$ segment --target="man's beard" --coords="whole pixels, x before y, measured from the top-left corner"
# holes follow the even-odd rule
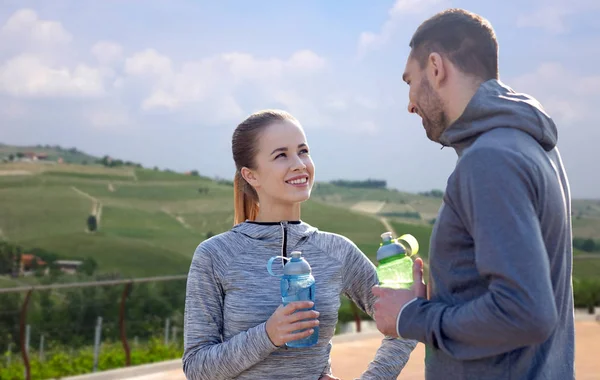
[[[420,109],[424,127],[428,138],[435,142],[439,142],[441,135],[448,125],[448,118],[443,108],[443,101],[433,89],[427,78],[424,76],[421,82],[421,104]]]

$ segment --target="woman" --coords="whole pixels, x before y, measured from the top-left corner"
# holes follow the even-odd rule
[[[233,157],[237,168],[234,181],[235,220],[233,229],[202,242],[196,249],[189,272],[185,308],[185,349],[183,357],[183,369],[189,380],[210,379],[331,379],[330,358],[331,342],[336,326],[341,294],[345,294],[363,310],[373,315],[374,298],[370,289],[378,282],[374,265],[351,241],[340,235],[320,231],[300,220],[301,203],[309,199],[314,180],[315,171],[304,132],[296,119],[285,111],[267,110],[250,116],[235,129],[232,141]],[[312,306],[306,303],[291,303],[282,308],[279,279],[268,274],[266,264],[272,256],[287,256],[294,250],[299,250],[311,266],[316,282],[315,311],[293,311]],[[385,338],[364,375],[368,379],[396,379],[417,342],[390,338]],[[316,326],[320,326],[318,344],[307,348],[289,348],[284,343],[310,335]]]

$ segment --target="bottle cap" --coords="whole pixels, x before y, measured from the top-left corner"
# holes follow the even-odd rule
[[[305,275],[311,273],[311,268],[307,261],[302,257],[302,253],[299,251],[292,251],[291,254],[291,259],[285,265],[283,271],[285,275]]]

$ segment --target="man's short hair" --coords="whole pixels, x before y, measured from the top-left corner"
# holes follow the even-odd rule
[[[417,60],[422,68],[426,66],[428,57],[432,52],[436,52],[446,57],[464,73],[480,78],[484,81],[499,78],[498,67],[498,45],[495,33],[489,21],[478,15],[462,9],[448,9],[433,16],[422,23],[415,32],[409,44],[411,48],[411,56]]]

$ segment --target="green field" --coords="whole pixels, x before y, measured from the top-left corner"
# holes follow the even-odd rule
[[[0,238],[20,245],[26,249],[41,248],[53,252],[65,259],[95,258],[99,273],[119,273],[124,276],[147,276],[186,273],[193,253],[198,244],[209,236],[229,230],[233,224],[232,189],[230,185],[204,177],[128,166],[108,168],[97,164],[63,164],[11,162],[0,164],[0,172],[19,175],[0,175]],[[343,234],[352,240],[373,260],[382,234],[386,229],[380,219],[387,218],[397,235],[411,232],[420,242],[420,257],[428,258],[431,224],[441,204],[441,198],[378,188],[349,188],[318,182],[311,199],[303,205],[302,219],[322,230]],[[600,239],[600,202],[593,200],[573,200],[575,237]],[[585,259],[575,263],[575,275],[592,276],[599,274],[597,261]],[[86,222],[89,214],[100,211],[99,232],[88,233]],[[94,162],[95,158],[79,153],[78,160]],[[7,286],[13,280],[1,279],[0,286]],[[0,153],[15,150],[2,145]]]
[[[97,262],[99,273],[119,273],[124,276],[147,276],[186,273],[193,253],[197,245],[208,236],[227,231],[233,224],[232,187],[205,178],[143,169],[129,169],[134,175],[124,175],[129,172],[120,168],[115,170],[93,166],[68,165],[72,172],[30,163],[27,167],[32,175],[0,176],[0,227],[2,237],[27,249],[40,248],[56,253],[66,259],[81,259],[92,256]],[[315,201],[309,201],[304,205],[302,219],[322,230],[344,234],[354,241],[365,253],[373,256],[378,246],[379,235],[385,230],[380,221],[372,217]],[[99,231],[92,233],[87,231],[86,219],[93,211],[96,200],[101,206]],[[9,168],[15,164],[6,164],[4,168]],[[11,280],[4,280],[3,285]]]

